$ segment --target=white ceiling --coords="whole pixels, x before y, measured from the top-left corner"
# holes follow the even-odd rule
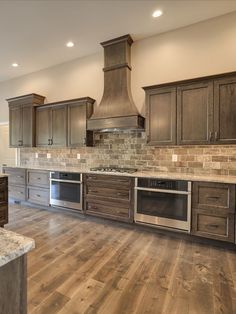
[[[236,10],[236,0],[166,0],[162,1],[136,0],[108,0],[104,1],[96,0],[78,1],[64,0],[30,0],[26,1],[16,0],[0,0],[0,81],[6,80],[42,69],[80,57],[94,53],[102,49],[99,44],[100,42],[130,33],[135,41],[147,37],[228,13]],[[163,9],[163,15],[157,19],[152,19],[151,14],[156,9]],[[69,49],[64,44],[69,40],[73,40],[76,44],[74,48]],[[13,62],[21,64],[17,69],[10,66]]]

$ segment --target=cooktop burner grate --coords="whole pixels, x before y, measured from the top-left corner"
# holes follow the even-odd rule
[[[137,171],[137,169],[135,168],[126,168],[110,167],[93,167],[95,168],[90,168],[90,171],[94,171],[109,172],[128,173],[133,173]]]

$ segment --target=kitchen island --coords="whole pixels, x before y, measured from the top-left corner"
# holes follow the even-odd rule
[[[10,231],[0,228],[0,314],[23,314],[27,313],[27,258],[26,254],[35,247],[35,243],[33,239],[28,238]]]

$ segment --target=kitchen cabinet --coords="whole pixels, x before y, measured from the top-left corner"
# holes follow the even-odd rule
[[[38,106],[43,104],[45,97],[40,95],[34,94],[30,94],[22,96],[8,99],[7,99],[9,106],[9,147],[31,147],[35,146],[35,108]]]
[[[176,82],[168,83],[152,86],[144,87],[146,95],[147,131],[147,142],[151,145],[161,146],[162,145],[188,145],[221,144],[236,144],[236,138],[236,72],[205,77]],[[175,115],[175,108],[177,108],[177,115]]]
[[[8,223],[8,178],[6,177],[0,177],[0,227],[2,227],[6,224]]]
[[[94,99],[87,97],[81,98],[72,100],[67,102],[68,110],[68,147],[90,146],[94,145],[93,144],[93,132],[87,130],[87,121],[91,116],[93,112],[93,107]]]
[[[177,87],[177,145],[192,144],[210,144],[212,140],[213,132],[213,82],[212,81],[208,82],[204,82],[180,86]]]
[[[89,119],[93,112],[93,107],[94,99],[87,97],[74,99],[49,104],[44,107],[38,107],[36,111],[36,146],[72,147],[89,146],[93,146],[93,132],[87,130],[87,119]]]
[[[215,142],[218,144],[236,144],[236,122],[235,124],[236,118],[236,75],[232,77],[225,77],[214,81],[214,130]]]
[[[133,200],[134,180],[133,178],[116,176],[110,175],[102,175],[86,174],[85,177],[85,213],[89,215],[99,216],[116,220],[129,222],[133,222],[133,218],[134,214],[133,209]]]
[[[207,238],[224,241],[230,242],[234,242],[235,236],[235,185],[231,184],[216,183],[204,182],[193,182],[193,196],[192,209],[192,225],[191,234]]]
[[[39,107],[36,110],[36,146],[54,146],[65,147],[67,144],[67,109],[66,105],[49,105],[51,106]]]
[[[9,184],[8,188],[8,192],[9,198],[10,199],[14,201],[26,201],[26,169],[21,168],[9,167],[3,167],[3,173],[4,173],[8,175],[8,184]]]
[[[50,200],[50,192],[49,175],[49,171],[39,170],[30,169],[28,170],[27,171],[27,201],[32,202],[30,203],[37,204],[47,206],[49,206]]]
[[[167,87],[165,88],[155,89],[147,91],[146,96],[147,107],[146,108],[146,117],[147,115],[146,124],[147,140],[148,144],[153,145],[172,145],[176,144],[176,87]]]

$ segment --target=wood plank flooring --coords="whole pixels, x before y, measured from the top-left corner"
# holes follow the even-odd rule
[[[224,249],[180,239],[120,223],[96,219],[91,217],[87,218],[60,211],[49,211],[38,208],[31,208],[18,205],[10,205],[10,222],[6,228],[36,239],[36,249],[28,254],[28,314],[50,314],[54,313],[67,314],[92,313],[109,314],[129,314],[133,313],[146,314],[200,314],[223,313],[232,314],[236,313],[236,252]]]

